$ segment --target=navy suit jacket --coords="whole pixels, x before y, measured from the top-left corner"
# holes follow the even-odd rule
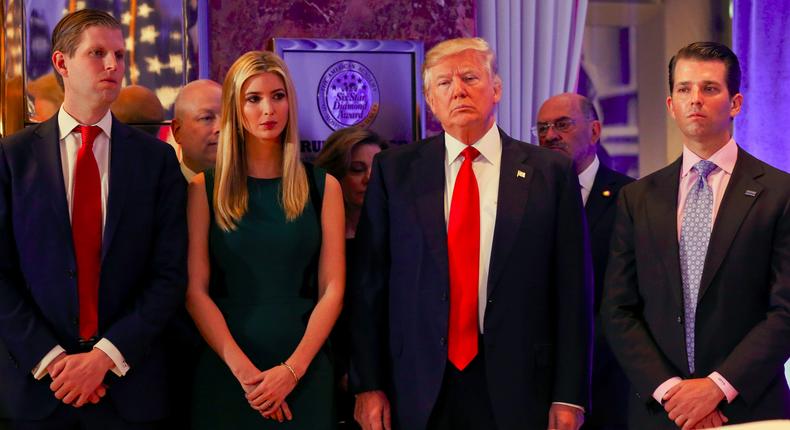
[[[685,342],[683,291],[680,271],[677,220],[678,191],[682,158],[655,173],[624,187],[620,192],[601,312],[609,343],[637,392],[630,403],[629,419],[632,428],[675,428],[664,410],[652,397],[653,391],[670,377],[705,377],[716,370],[740,392],[732,403],[719,405],[730,424],[765,419],[790,418],[790,393],[784,375],[784,364],[790,355],[790,186],[790,175],[759,161],[739,147],[737,160],[713,225],[701,280],[695,319],[695,374],[689,374]]]
[[[132,421],[159,420],[167,414],[164,351],[160,334],[171,316],[183,304],[186,279],[185,183],[173,150],[167,145],[113,118],[109,167],[109,192],[103,236],[99,299],[99,337],[105,337],[117,347],[131,367],[122,379],[108,373],[108,395],[103,401],[112,401],[123,418]],[[0,142],[0,312],[0,417],[18,420],[41,419],[51,414],[59,403],[49,388],[49,376],[36,382],[30,371],[57,343],[70,352],[78,351],[78,307],[75,256],[60,157],[57,115],[46,122],[26,128]]]
[[[484,321],[485,372],[495,420],[499,428],[546,428],[550,402],[556,401],[588,406],[590,356],[592,332],[592,272],[577,176],[566,158],[547,150],[514,140],[501,132],[502,150],[497,209],[487,291],[488,299]],[[385,390],[393,406],[394,427],[405,429],[424,429],[439,394],[447,360],[449,285],[446,226],[444,211],[445,177],[445,147],[443,134],[426,140],[385,151],[376,156],[357,233],[357,270],[350,274],[348,305],[352,338],[351,380],[354,391]]]

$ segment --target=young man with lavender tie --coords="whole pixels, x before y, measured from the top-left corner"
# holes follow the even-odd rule
[[[683,135],[683,154],[675,163],[623,188],[620,193],[601,312],[608,340],[636,391],[628,409],[631,428],[706,428],[731,423],[790,417],[790,394],[782,368],[790,353],[790,176],[758,160],[739,147],[731,136],[732,119],[740,112],[744,98],[739,92],[740,72],[737,56],[726,46],[711,42],[695,42],[683,48],[670,60],[668,109]]]

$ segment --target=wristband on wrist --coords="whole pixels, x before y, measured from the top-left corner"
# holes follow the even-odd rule
[[[300,379],[297,375],[293,367],[288,364],[285,362],[281,362],[281,365],[285,367],[289,370],[292,375],[294,379],[296,384],[298,384]]]

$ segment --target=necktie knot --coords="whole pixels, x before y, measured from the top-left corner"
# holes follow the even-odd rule
[[[80,125],[76,127],[81,134],[82,142],[85,145],[91,149],[95,139],[102,131],[101,127],[95,126],[90,126]]]
[[[475,160],[480,153],[478,150],[470,145],[468,145],[462,152],[463,157],[464,155],[464,161],[465,163],[468,159],[470,163],[471,162]]]
[[[703,180],[707,179],[707,177],[714,169],[718,167],[715,163],[707,160],[701,160],[692,167],[695,169]]]

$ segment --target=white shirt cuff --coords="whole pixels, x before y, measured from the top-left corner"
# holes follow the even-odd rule
[[[130,367],[119,350],[106,338],[101,338],[94,346],[94,348],[101,350],[114,362],[115,366],[110,370],[119,377],[124,376],[129,371]]]
[[[585,413],[585,409],[581,406],[569,403],[561,402],[552,402],[552,404],[555,404],[568,406],[581,410],[582,413]]]
[[[738,396],[738,392],[722,375],[715,371],[707,376],[721,389],[724,394],[726,398],[728,403],[732,403],[733,400]]]
[[[54,346],[32,370],[33,377],[37,380],[41,379],[48,374],[47,368],[52,361],[59,355],[66,351],[59,345]]]
[[[658,387],[653,393],[653,397],[659,404],[663,404],[663,398],[668,391],[673,387],[679,383],[683,380],[681,378],[676,376],[671,378],[667,380]]]

